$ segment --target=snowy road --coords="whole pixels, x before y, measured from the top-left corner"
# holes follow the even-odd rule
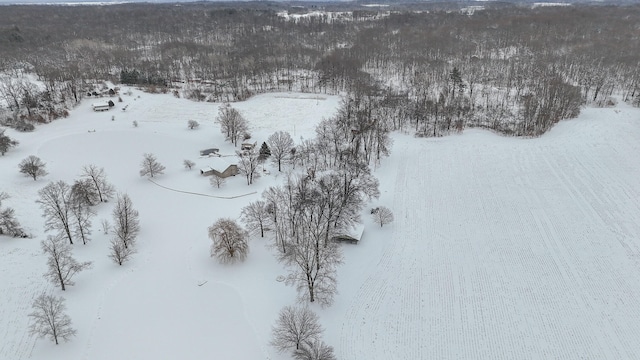
[[[472,130],[463,135],[439,139],[397,138],[389,169],[382,177],[382,186],[395,185],[392,202],[395,219],[393,234],[379,261],[357,291],[345,314],[337,353],[341,359],[362,359],[362,353],[373,359],[619,359],[640,357],[640,211],[640,163],[637,159],[640,124],[637,109],[625,109],[622,114],[608,110],[590,109],[578,120],[564,122],[543,138],[527,140],[500,137],[488,132]],[[611,120],[603,121],[602,116],[613,116]]]

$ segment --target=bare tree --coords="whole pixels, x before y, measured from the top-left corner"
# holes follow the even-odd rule
[[[18,112],[20,109],[22,95],[21,86],[21,82],[24,80],[9,77],[5,77],[0,83],[0,95],[6,102],[9,108]]]
[[[111,226],[108,220],[109,219],[103,219],[101,222],[101,224],[103,232],[105,235],[108,234]]]
[[[245,230],[240,227],[233,219],[223,218],[215,222],[208,230],[209,236],[213,243],[211,246],[211,257],[217,257],[220,262],[225,263],[232,263],[236,261],[243,261],[246,257],[249,251],[248,240],[248,236]]]
[[[259,156],[259,152],[255,149],[239,152],[241,151],[236,151],[239,160],[238,165],[238,171],[246,177],[248,186],[252,184],[254,180],[260,176],[260,172],[258,170],[260,163]]]
[[[218,116],[216,117],[215,122],[221,125],[221,131],[225,136],[225,138],[237,146],[238,140],[240,140],[248,130],[248,121],[241,115],[239,111],[227,104],[225,104],[219,108]]]
[[[192,160],[185,159],[183,162],[184,167],[189,170],[190,170],[195,166],[195,162],[191,161]]]
[[[36,201],[43,210],[45,221],[45,230],[57,230],[64,234],[72,245],[73,244],[71,212],[71,191],[69,185],[62,180],[57,182],[52,182],[47,185],[38,192],[40,199]]]
[[[374,221],[382,227],[382,226],[390,223],[393,222],[394,218],[393,214],[389,208],[382,206],[380,206],[372,212],[372,216]]]
[[[114,230],[117,238],[121,241],[125,248],[133,247],[137,236],[140,231],[140,221],[138,218],[138,211],[133,208],[133,204],[128,194],[118,194],[115,208],[113,210]]]
[[[275,347],[278,351],[283,352],[289,350],[299,350],[302,344],[306,341],[317,339],[322,334],[323,330],[319,323],[319,318],[313,311],[306,307],[285,306],[279,313],[278,319],[276,323],[272,328],[272,339],[270,344]]]
[[[122,241],[118,239],[112,239],[110,243],[110,252],[108,256],[115,262],[119,265],[121,265],[125,262],[128,261],[131,256],[134,252],[133,248],[129,247],[125,247]]]
[[[143,160],[140,165],[141,167],[140,172],[140,176],[148,176],[152,178],[156,175],[164,174],[165,167],[159,163],[154,155],[150,153],[145,153],[143,156]]]
[[[190,129],[194,129],[198,128],[200,124],[197,121],[193,120],[188,120],[188,128]]]
[[[293,140],[288,132],[279,131],[269,136],[267,142],[271,152],[271,158],[273,163],[278,165],[278,171],[281,171],[281,166],[283,161],[291,154],[291,150],[294,146]]]
[[[320,340],[316,339],[314,340],[309,340],[305,341],[299,348],[293,352],[294,359],[299,360],[336,360],[333,347],[332,347]]]
[[[5,135],[5,130],[0,130],[0,153],[3,157],[5,154],[10,148],[15,147],[19,144],[19,142],[15,140],[10,138],[9,136]]]
[[[91,227],[92,225],[91,218],[97,214],[90,209],[88,204],[82,201],[78,198],[73,198],[72,196],[72,200],[70,203],[70,210],[71,216],[73,220],[73,231],[75,236],[81,238],[84,245],[90,240],[89,236],[91,233]]]
[[[289,266],[290,271],[285,282],[296,287],[300,301],[318,302],[323,307],[331,305],[334,297],[337,292],[337,267],[342,261],[342,256],[338,244],[330,242],[323,246],[319,245],[323,236],[322,229],[305,231],[303,224],[294,234],[295,240],[287,242],[287,252],[280,255],[280,260]]]
[[[90,179],[80,179],[75,181],[71,188],[71,197],[74,202],[80,202],[88,206],[92,206],[100,202],[99,196]]]
[[[39,337],[44,337],[48,336],[57,345],[60,339],[67,341],[72,337],[76,335],[76,331],[71,326],[71,318],[65,313],[66,307],[64,303],[64,298],[45,294],[43,293],[34,300],[32,307],[34,311],[28,315],[32,320],[30,327],[30,334]]]
[[[90,181],[98,195],[100,202],[105,202],[109,199],[112,198],[115,192],[114,188],[107,180],[106,174],[103,168],[99,168],[93,164],[83,166],[81,176],[85,178]]]
[[[14,209],[6,207],[4,209],[1,202],[9,198],[8,194],[4,192],[0,192],[0,236],[5,234],[16,237],[25,237],[26,235],[19,222],[15,217],[15,213]]]
[[[250,203],[242,209],[242,221],[249,230],[249,231],[260,232],[260,236],[264,237],[265,226],[268,222],[270,218],[270,214],[268,212],[266,202],[261,200],[258,200]]]
[[[62,236],[59,235],[55,236],[49,236],[40,243],[43,251],[48,257],[47,266],[49,267],[44,276],[53,283],[59,283],[64,292],[67,286],[71,286],[75,283],[70,279],[77,273],[91,266],[91,262],[78,263],[72,256],[71,251],[71,246],[67,244]]]
[[[133,205],[131,200],[127,194],[117,194],[117,202],[113,211],[114,229],[117,239],[121,241],[125,248],[133,247],[135,240],[140,229],[139,222],[139,212],[133,208]]]
[[[35,180],[39,177],[45,176],[49,173],[45,169],[46,165],[38,156],[31,155],[26,158],[22,160],[19,164],[20,173],[30,176]]]
[[[214,175],[211,176],[210,181],[211,185],[215,187],[219,188],[222,186],[226,183],[226,179],[223,177],[214,174]]]

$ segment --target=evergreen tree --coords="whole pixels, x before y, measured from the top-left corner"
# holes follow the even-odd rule
[[[263,143],[260,149],[259,154],[258,160],[262,162],[264,162],[267,158],[271,156],[271,152],[266,142],[263,142]]]

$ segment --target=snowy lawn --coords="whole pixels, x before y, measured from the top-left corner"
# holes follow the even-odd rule
[[[381,229],[372,223],[365,208],[365,233],[360,245],[345,245],[345,262],[339,270],[339,293],[330,309],[315,308],[325,329],[324,340],[335,347],[338,359],[519,359],[523,358],[612,359],[640,357],[640,187],[640,151],[640,110],[621,105],[613,109],[586,109],[579,119],[564,121],[540,139],[513,139],[478,130],[439,139],[420,139],[396,134],[392,155],[375,171],[381,182],[381,198],[370,206],[386,205],[395,212],[395,222]],[[197,103],[168,96],[135,92],[109,112],[93,113],[88,100],[66,118],[26,134],[6,132],[22,143],[0,158],[0,189],[12,196],[7,202],[33,239],[0,238],[0,359],[248,359],[288,359],[268,345],[271,327],[281,307],[295,303],[295,290],[275,280],[286,273],[266,246],[267,240],[253,237],[246,262],[223,266],[209,256],[208,226],[221,217],[239,218],[241,208],[259,197],[262,190],[283,180],[275,168],[249,187],[241,176],[228,179],[225,187],[215,190],[197,169],[210,165],[211,158],[199,158],[199,150],[216,146],[224,156],[235,153],[213,122],[219,104]],[[50,181],[74,181],[85,163],[104,167],[109,179],[119,191],[128,193],[140,215],[141,231],[135,256],[121,268],[107,258],[109,236],[102,233],[99,221],[111,218],[113,201],[98,206],[91,243],[74,245],[74,257],[95,264],[75,278],[76,285],[63,292],[43,280],[46,260],[39,243],[45,236],[36,192]],[[295,141],[312,138],[315,124],[337,111],[339,97],[283,93],[258,96],[234,105],[250,122],[253,138],[260,145],[275,130],[289,131]],[[44,290],[65,298],[78,337],[59,345],[27,335],[32,300]],[[46,161],[49,175],[36,181],[18,174],[17,163],[32,153]],[[167,170],[152,183],[137,175],[144,152],[154,153]],[[184,170],[182,160],[194,160],[195,170]],[[187,120],[199,121],[200,129],[187,130]],[[168,189],[181,190],[210,196],[188,194]],[[215,198],[242,195],[233,199]]]

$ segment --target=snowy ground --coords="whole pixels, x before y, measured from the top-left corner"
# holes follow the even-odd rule
[[[640,357],[640,246],[639,163],[640,110],[621,105],[613,109],[586,109],[579,119],[562,122],[539,140],[506,138],[485,131],[471,130],[462,135],[426,140],[396,134],[393,153],[377,171],[383,196],[371,206],[386,205],[394,210],[396,223],[380,229],[367,220],[363,242],[345,248],[345,262],[339,272],[339,293],[332,308],[317,309],[325,329],[325,341],[336,348],[338,359],[512,359],[516,358],[615,359]],[[243,206],[259,197],[261,190],[283,180],[274,170],[249,187],[241,176],[229,180],[223,189],[215,189],[196,171],[182,168],[182,159],[195,160],[197,168],[209,165],[208,159],[198,157],[198,150],[218,146],[223,154],[233,154],[233,147],[224,142],[214,121],[218,105],[134,92],[112,111],[94,114],[86,101],[70,117],[42,127],[30,134],[7,132],[22,143],[0,159],[0,189],[13,196],[5,203],[13,208],[34,239],[0,238],[0,359],[179,359],[288,359],[268,346],[270,330],[280,308],[295,302],[295,291],[275,279],[285,272],[259,238],[253,239],[247,262],[223,267],[208,256],[207,227],[220,217],[238,217]],[[109,237],[99,229],[101,219],[109,219],[113,203],[99,205],[91,244],[73,246],[78,260],[95,262],[93,268],[77,276],[76,285],[63,292],[43,281],[45,259],[38,246],[44,235],[36,191],[52,180],[74,181],[84,163],[102,166],[118,190],[128,193],[140,213],[142,229],[135,258],[120,268],[106,257]],[[275,130],[288,130],[296,140],[313,137],[313,125],[337,110],[338,97],[283,93],[263,95],[235,105],[251,123],[253,138],[259,145]],[[64,296],[78,335],[71,342],[57,346],[28,336],[28,316],[31,302],[42,290]],[[168,169],[156,183],[174,189],[216,196],[247,195],[231,200],[174,192],[138,177],[138,166],[144,152],[153,152]],[[46,161],[50,175],[35,182],[18,174],[17,162],[32,153]],[[192,118],[202,123],[198,130],[188,130],[185,123]]]

